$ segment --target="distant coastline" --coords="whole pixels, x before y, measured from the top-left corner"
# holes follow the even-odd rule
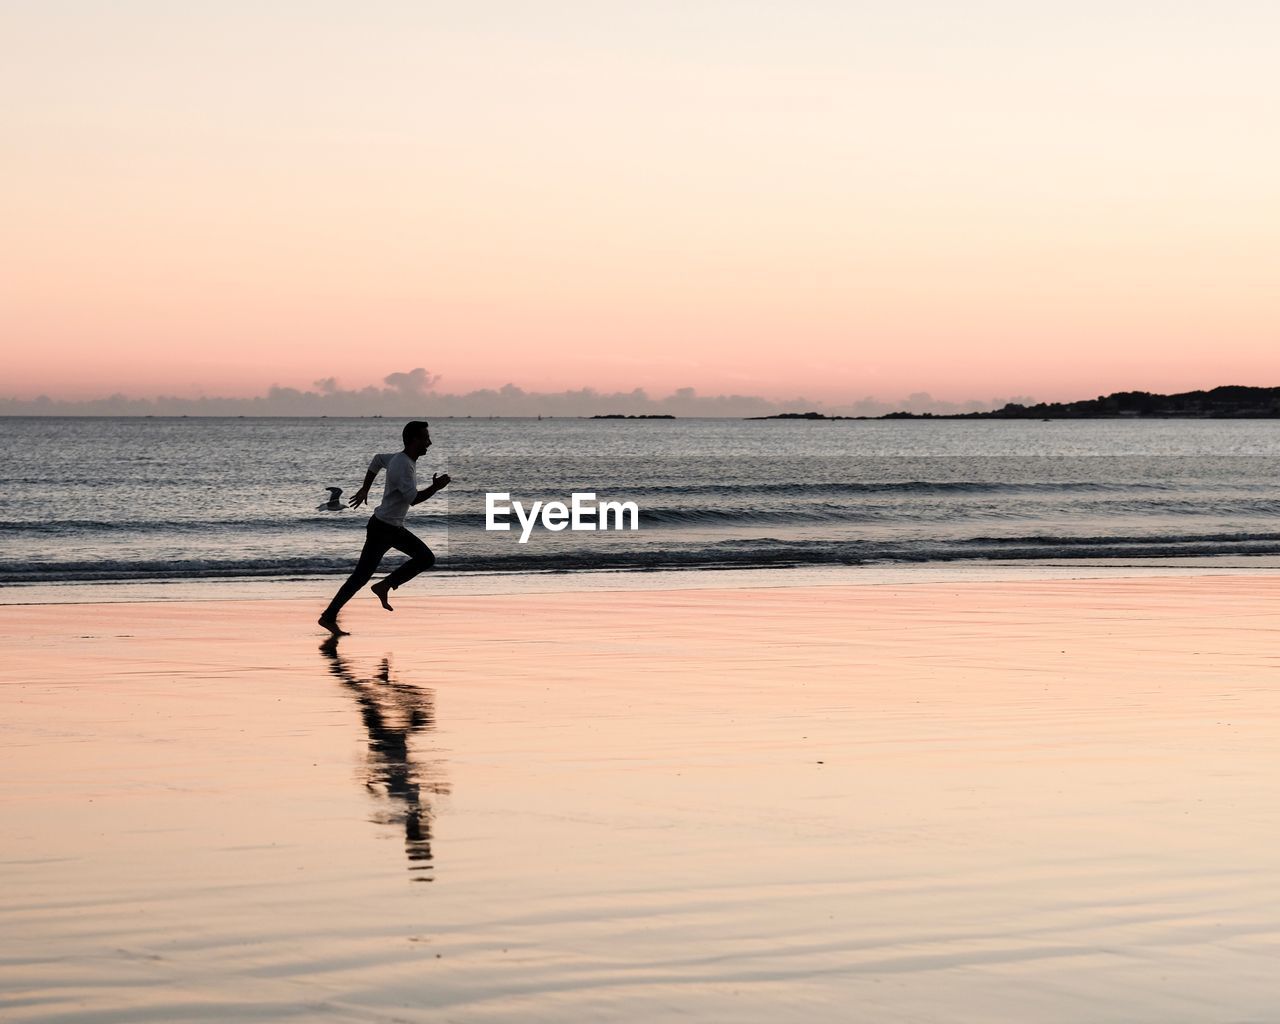
[[[677,394],[664,399],[650,399],[641,392],[625,395],[602,395],[594,392],[553,394],[526,393],[516,390],[458,396],[423,392],[405,396],[386,389],[331,393],[305,392],[274,388],[268,397],[241,399],[196,398],[129,399],[119,395],[100,400],[0,399],[0,420],[33,418],[266,419],[409,419],[429,414],[431,419],[608,420],[678,420],[690,419],[826,421],[846,420],[1061,419],[1179,418],[1188,419],[1280,419],[1280,388],[1231,385],[1167,395],[1142,391],[1125,391],[1074,402],[1005,403],[1001,408],[959,411],[958,405],[940,400],[943,411],[889,411],[893,406],[870,398],[843,406],[844,411],[768,411],[789,405],[804,410],[805,400],[780,401],[754,396],[703,396]],[[511,398],[516,404],[510,411],[465,412],[457,406],[482,397]],[[597,412],[589,407],[607,402],[615,408],[635,400],[659,407],[675,408],[675,412]],[[920,409],[922,395],[901,402]]]
[[[1202,390],[1166,395],[1138,391],[1118,392],[1097,398],[1066,403],[1008,404],[998,410],[962,413],[915,413],[902,411],[876,416],[850,416],[828,415],[817,412],[787,413],[747,418],[755,420],[835,420],[954,419],[1046,419],[1151,418],[1280,418],[1280,387],[1220,386],[1207,391]]]

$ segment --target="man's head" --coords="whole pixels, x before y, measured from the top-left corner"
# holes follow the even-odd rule
[[[403,427],[402,435],[405,451],[415,458],[424,453],[432,444],[429,432],[429,424],[425,421],[411,421]]]

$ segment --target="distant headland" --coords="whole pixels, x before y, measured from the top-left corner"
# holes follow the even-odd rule
[[[816,412],[781,414],[748,418],[753,419],[832,420],[855,419],[1060,419],[1160,417],[1169,418],[1280,418],[1280,387],[1219,386],[1207,391],[1202,390],[1166,395],[1138,391],[1118,392],[1097,398],[1066,403],[1009,404],[992,411],[948,414],[895,412],[879,416],[831,416]]]

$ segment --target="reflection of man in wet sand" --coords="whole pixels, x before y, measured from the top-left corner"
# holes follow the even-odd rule
[[[434,564],[436,558],[427,545],[405,527],[405,517],[410,506],[421,503],[449,484],[450,478],[447,474],[434,476],[428,488],[418,490],[416,474],[416,461],[431,445],[428,422],[412,421],[403,428],[404,449],[398,453],[374,455],[363,484],[349,502],[353,508],[365,503],[370,489],[379,471],[386,470],[383,500],[370,518],[366,530],[366,539],[356,567],[320,617],[319,624],[336,636],[346,635],[337,622],[338,614],[347,601],[371,579],[387,551],[393,547],[410,556],[408,560],[370,589],[377,595],[383,607],[389,611],[393,610],[388,599],[389,593]]]
[[[409,749],[410,736],[419,731],[431,731],[435,728],[434,696],[432,692],[392,680],[389,660],[384,659],[375,678],[361,679],[356,676],[346,659],[338,654],[336,635],[321,644],[321,650],[330,663],[330,671],[352,693],[359,705],[368,737],[369,756],[364,784],[370,791],[403,806],[403,813],[374,819],[383,822],[400,822],[404,825],[406,854],[416,881],[430,881],[433,862],[431,826],[433,812],[429,801],[424,802],[421,794],[444,795],[450,792],[447,783],[425,780],[425,770],[412,759]]]

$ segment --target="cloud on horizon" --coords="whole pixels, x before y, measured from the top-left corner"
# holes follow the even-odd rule
[[[310,391],[273,385],[263,397],[239,398],[158,396],[153,398],[135,398],[117,394],[98,399],[55,399],[45,395],[32,399],[0,398],[0,415],[203,416],[358,416],[434,417],[643,415],[666,414],[682,417],[738,417],[816,411],[829,415],[878,416],[897,411],[940,414],[985,411],[1013,402],[1033,404],[1036,400],[1026,395],[956,403],[934,398],[926,392],[916,392],[894,403],[870,396],[847,403],[826,403],[799,397],[785,401],[750,395],[699,395],[693,387],[681,388],[664,397],[653,397],[639,387],[628,392],[601,392],[589,387],[558,392],[530,392],[510,383],[496,389],[484,388],[461,394],[437,391],[441,378],[420,367],[404,372],[392,372],[384,378],[383,387],[343,388],[334,376],[315,380]]]

